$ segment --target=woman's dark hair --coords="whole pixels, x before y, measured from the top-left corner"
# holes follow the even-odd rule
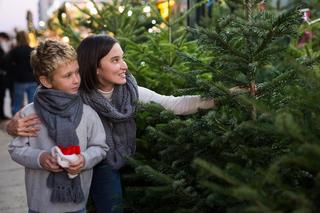
[[[99,83],[97,75],[97,69],[100,65],[100,60],[110,52],[115,43],[119,43],[116,39],[107,35],[94,35],[86,38],[81,42],[77,49],[77,54],[79,66],[79,71],[81,78],[81,82],[80,89],[87,93],[98,88]]]

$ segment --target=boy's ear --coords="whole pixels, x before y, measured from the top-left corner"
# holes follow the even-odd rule
[[[52,85],[51,82],[47,76],[40,76],[39,79],[40,83],[45,87],[50,89],[51,87],[52,89]]]

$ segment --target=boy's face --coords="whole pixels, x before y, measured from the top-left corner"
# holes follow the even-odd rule
[[[57,69],[54,72],[51,79],[47,79],[47,84],[43,86],[45,86],[45,87],[63,91],[64,92],[71,94],[77,94],[80,85],[81,79],[80,81],[79,69],[77,61],[76,60],[69,63],[59,65]]]

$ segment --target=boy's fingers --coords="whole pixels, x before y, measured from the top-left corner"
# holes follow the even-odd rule
[[[64,170],[60,167],[60,166],[55,163],[54,163],[50,160],[48,159],[46,163],[47,163],[48,169],[49,170],[53,172],[60,172]]]
[[[80,172],[80,171],[68,169],[66,169],[68,173],[72,175],[79,174]]]
[[[83,168],[84,164],[83,163],[79,163],[81,164],[71,165],[69,168],[70,170],[77,171]]]
[[[84,158],[81,154],[77,156],[79,156],[79,159],[71,164],[67,171],[70,171],[68,172],[72,174],[76,174],[78,173],[83,169],[84,165]]]
[[[59,172],[62,172],[64,170],[60,168],[58,169],[52,169],[51,172],[57,172],[55,173]]]
[[[40,157],[40,163],[44,169],[45,169],[52,172],[60,172],[64,170],[57,164],[55,160],[51,155],[50,153],[43,153]]]

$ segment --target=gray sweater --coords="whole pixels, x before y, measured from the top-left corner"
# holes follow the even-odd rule
[[[40,155],[45,151],[50,152],[51,149],[55,144],[48,135],[47,129],[42,123],[37,137],[16,137],[9,145],[9,152],[13,160],[25,167],[25,180],[28,206],[31,210],[43,213],[58,213],[78,211],[85,208],[89,192],[92,176],[92,168],[104,158],[109,148],[105,143],[106,138],[104,129],[100,119],[96,112],[87,105],[84,105],[82,118],[79,125],[76,130],[77,135],[79,139],[79,144],[81,148],[81,153],[84,157],[85,161],[85,168],[80,174],[82,189],[85,196],[85,201],[79,204],[71,203],[54,203],[50,202],[51,190],[47,187],[46,183],[49,172],[41,167],[39,160]],[[35,113],[33,102],[24,108],[21,112],[22,117]]]

